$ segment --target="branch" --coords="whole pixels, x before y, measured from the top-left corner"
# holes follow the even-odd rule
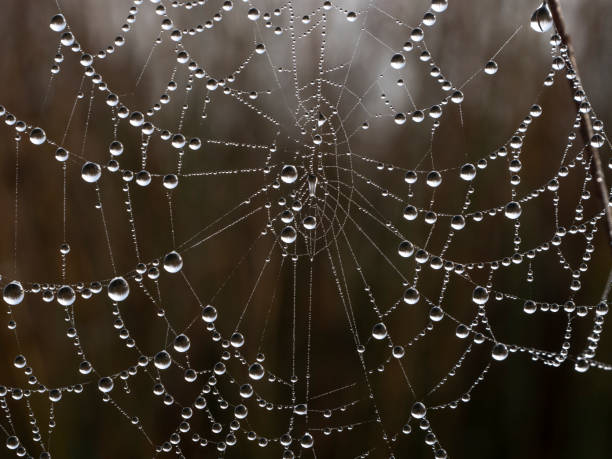
[[[587,149],[591,151],[592,158],[591,169],[597,183],[597,188],[598,194],[604,206],[605,218],[607,226],[609,243],[612,249],[612,215],[609,203],[609,191],[606,183],[601,160],[598,148],[591,146],[591,139],[593,136],[593,129],[591,119],[589,113],[580,113],[582,120],[580,130]],[[556,30],[567,47],[567,54],[570,64],[580,82],[579,73],[574,51],[570,37],[567,31],[561,8],[560,0],[548,0]],[[570,89],[573,93],[575,88],[572,83],[572,80],[568,80]],[[579,107],[580,102],[576,102],[577,110]]]

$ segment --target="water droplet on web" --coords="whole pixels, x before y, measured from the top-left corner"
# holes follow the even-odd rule
[[[188,351],[190,347],[190,342],[189,338],[185,335],[184,334],[180,334],[178,335],[177,335],[174,341],[174,349],[178,352],[179,352],[183,353]]]
[[[182,269],[183,265],[183,261],[181,255],[175,251],[171,251],[173,252],[168,253],[164,258],[163,266],[165,271],[169,273],[177,273]]]
[[[244,337],[241,333],[237,332],[236,332],[231,335],[230,339],[230,343],[232,347],[238,348],[242,347],[244,344]]]
[[[316,195],[316,191],[318,182],[318,180],[317,176],[313,174],[309,174],[307,180],[308,182],[309,196],[313,197]]]
[[[252,21],[255,21],[259,19],[260,15],[260,14],[259,10],[255,8],[252,8],[248,10],[247,15],[248,19]]]
[[[599,148],[603,147],[605,141],[603,136],[599,134],[596,134],[592,136],[590,143],[591,146],[595,148]]]
[[[484,70],[487,75],[493,75],[497,73],[498,69],[498,65],[495,61],[491,60],[485,64]]]
[[[81,176],[83,180],[89,183],[93,183],[97,182],[100,178],[102,173],[100,165],[96,163],[92,162],[86,162],[83,166],[81,172]]]
[[[430,320],[434,322],[438,322],[442,320],[444,316],[444,311],[438,306],[434,306],[430,309],[429,316]]]
[[[415,42],[417,42],[422,41],[424,37],[424,33],[422,29],[417,27],[417,28],[412,29],[410,36],[411,40]]]
[[[143,187],[148,186],[151,182],[151,175],[148,171],[144,170],[137,173],[136,176],[135,180],[138,185]]]
[[[410,287],[404,292],[404,296],[403,299],[406,304],[414,305],[418,302],[420,298],[420,294],[416,288]]]
[[[112,279],[108,284],[107,293],[110,299],[117,302],[124,301],[128,296],[130,291],[128,282],[124,278],[119,276]]]
[[[405,207],[403,215],[404,219],[408,220],[409,221],[415,220],[418,216],[418,210],[415,206],[409,205]]]
[[[281,232],[280,237],[282,241],[288,244],[295,242],[295,241],[297,237],[297,233],[295,229],[291,226],[286,226]]]
[[[3,291],[3,300],[8,304],[12,306],[18,305],[23,301],[24,297],[24,290],[21,284],[17,281],[13,281],[6,285]]]
[[[392,56],[390,62],[390,66],[394,69],[401,69],[405,67],[406,62],[404,56],[401,54],[397,53]]]
[[[249,367],[248,371],[249,377],[254,380],[258,380],[262,379],[265,374],[265,370],[263,366],[259,363],[254,363]]]
[[[521,216],[522,211],[521,207],[519,203],[514,201],[510,201],[506,206],[504,212],[506,217],[510,219],[517,219]]]
[[[427,185],[433,188],[435,188],[439,186],[442,182],[442,178],[441,174],[437,171],[432,171],[428,173],[426,180]]]
[[[424,404],[420,402],[415,402],[417,403],[414,403],[411,409],[411,416],[416,419],[421,419],[425,417],[426,413],[426,408]]]
[[[547,3],[543,2],[534,12],[531,17],[530,24],[531,28],[535,31],[540,33],[548,31],[552,27],[553,23],[553,19],[551,11]]]
[[[172,138],[171,143],[174,148],[179,149],[184,147],[186,143],[186,141],[185,137],[181,134],[175,134]]]
[[[38,145],[42,145],[46,140],[46,135],[43,129],[37,127],[31,130],[29,138],[31,143],[38,146]]]
[[[305,229],[309,230],[313,230],[315,229],[317,225],[317,221],[315,217],[313,216],[308,216],[303,219],[302,223]]]
[[[109,146],[109,151],[112,156],[119,156],[123,153],[124,149],[123,145],[121,142],[117,141],[113,141]]]
[[[171,356],[170,355],[167,351],[163,350],[162,350],[155,355],[153,361],[155,367],[161,370],[164,370],[169,368],[172,362]]]
[[[285,183],[289,183],[287,184],[293,183],[297,180],[298,176],[298,172],[295,166],[291,165],[284,165],[281,171],[281,180]]]
[[[380,323],[375,324],[372,329],[372,336],[374,339],[381,340],[387,337],[387,331],[386,327],[384,323],[380,322]]]
[[[582,373],[586,372],[589,368],[590,366],[587,360],[580,358],[576,360],[574,367],[575,371]]]
[[[300,440],[300,444],[304,449],[312,448],[314,444],[314,439],[311,434],[307,433],[305,434],[304,434]]]
[[[18,448],[20,444],[18,437],[14,436],[8,436],[6,442],[6,447],[10,450],[14,450]]]
[[[432,11],[439,12],[437,13],[444,12],[448,7],[448,0],[432,0],[431,5],[431,6]]]
[[[477,286],[473,291],[473,295],[472,298],[473,302],[479,305],[483,305],[487,302],[489,298],[489,294],[487,289],[481,286]]]
[[[114,386],[114,383],[112,379],[113,378],[108,377],[103,377],[99,379],[98,384],[98,388],[101,392],[106,393],[111,392]]]
[[[401,257],[406,258],[411,257],[414,252],[414,248],[413,244],[409,241],[403,241],[399,244],[398,249],[398,253]]]
[[[162,181],[163,185],[166,189],[173,189],[177,187],[178,185],[179,179],[178,181],[178,176],[174,174],[168,174],[164,176]]]
[[[506,345],[502,343],[498,343],[496,344],[495,344],[492,350],[492,356],[494,360],[500,361],[505,360],[508,356],[509,353]]]
[[[66,27],[66,22],[65,18],[62,14],[58,14],[52,17],[49,25],[51,29],[55,32],[62,32]]]
[[[60,305],[64,306],[68,306],[72,305],[75,301],[76,295],[72,287],[66,285],[59,288],[56,295],[57,300]]]
[[[129,122],[132,126],[137,127],[139,127],[143,125],[145,121],[145,119],[144,115],[140,112],[136,111],[137,112],[133,112],[130,116]]]
[[[217,312],[215,308],[211,305],[208,305],[203,309],[202,314],[202,318],[205,322],[209,323],[213,323],[217,318]]]

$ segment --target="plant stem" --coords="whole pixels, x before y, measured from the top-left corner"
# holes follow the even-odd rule
[[[600,198],[604,206],[605,217],[608,233],[608,241],[612,249],[612,215],[609,203],[609,191],[606,183],[601,160],[598,148],[591,146],[591,140],[593,133],[593,129],[591,119],[589,113],[580,113],[582,119],[581,126],[581,132],[585,145],[585,149],[590,150],[592,155],[591,168],[597,184],[597,190]],[[571,66],[575,73],[577,78],[580,79],[576,58],[570,37],[567,31],[561,7],[560,0],[548,0],[548,2],[556,29],[563,42],[567,47],[567,55]],[[575,88],[572,83],[572,80],[568,80],[570,89],[573,93]],[[577,109],[580,103],[576,102]]]

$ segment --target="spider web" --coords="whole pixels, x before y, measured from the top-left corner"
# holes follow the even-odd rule
[[[19,456],[48,457],[70,439],[71,426],[104,410],[104,431],[134,429],[121,437],[125,454],[250,457],[331,456],[334,447],[345,457],[405,457],[425,446],[435,458],[446,458],[444,431],[435,427],[476,396],[492,370],[524,354],[537,365],[610,371],[612,366],[595,359],[608,308],[602,268],[606,266],[606,216],[593,167],[593,150],[608,154],[610,145],[545,5],[525,11],[519,24],[503,25],[504,39],[447,71],[449,38],[435,30],[453,8],[444,0],[435,0],[418,10],[382,0],[351,2],[171,2],[134,0],[116,38],[102,48],[79,41],[81,26],[58,6],[49,33],[60,40],[43,101],[45,125],[22,120],[18,108],[2,107],[5,143],[14,151],[15,178],[8,215],[3,284],[14,363],[0,390],[6,446]],[[520,40],[534,44],[538,81],[520,94],[504,94],[505,54]],[[134,63],[125,52],[132,39],[148,45],[146,60]],[[487,101],[493,93],[509,97],[498,106]],[[581,134],[587,120],[594,131],[586,143]],[[43,242],[32,240],[38,227]]]

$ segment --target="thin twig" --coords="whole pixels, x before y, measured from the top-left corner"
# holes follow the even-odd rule
[[[598,148],[591,145],[591,139],[593,136],[593,129],[590,115],[587,113],[579,112],[582,119],[581,126],[581,132],[585,145],[586,149],[591,151],[592,157],[591,168],[596,180],[598,193],[604,207],[605,216],[608,232],[608,242],[612,248],[612,215],[609,204],[609,191],[606,183],[601,160]],[[580,81],[579,73],[574,51],[570,37],[567,31],[561,7],[560,0],[548,0],[548,2],[556,29],[561,38],[563,43],[567,46],[567,54],[570,64],[576,75],[576,78]],[[573,93],[575,89],[572,80],[568,80],[570,89]],[[576,102],[576,107],[579,108],[580,102]]]
[[[581,133],[586,149],[591,151],[592,157],[591,168],[597,184],[597,190],[604,207],[605,217],[608,233],[608,242],[612,249],[612,217],[609,202],[609,191],[606,183],[601,160],[598,148],[591,145],[591,139],[593,136],[593,129],[590,115],[587,113],[580,112],[582,120],[581,125]],[[567,31],[561,7],[560,0],[548,0],[556,30],[567,47],[567,55],[571,66],[576,74],[576,78],[580,81],[579,73],[574,51],[570,37]],[[609,273],[607,282],[602,295],[602,301],[606,301],[612,286],[612,266]],[[573,94],[574,88],[571,80],[568,80],[570,89]],[[580,103],[576,102],[577,109]]]

